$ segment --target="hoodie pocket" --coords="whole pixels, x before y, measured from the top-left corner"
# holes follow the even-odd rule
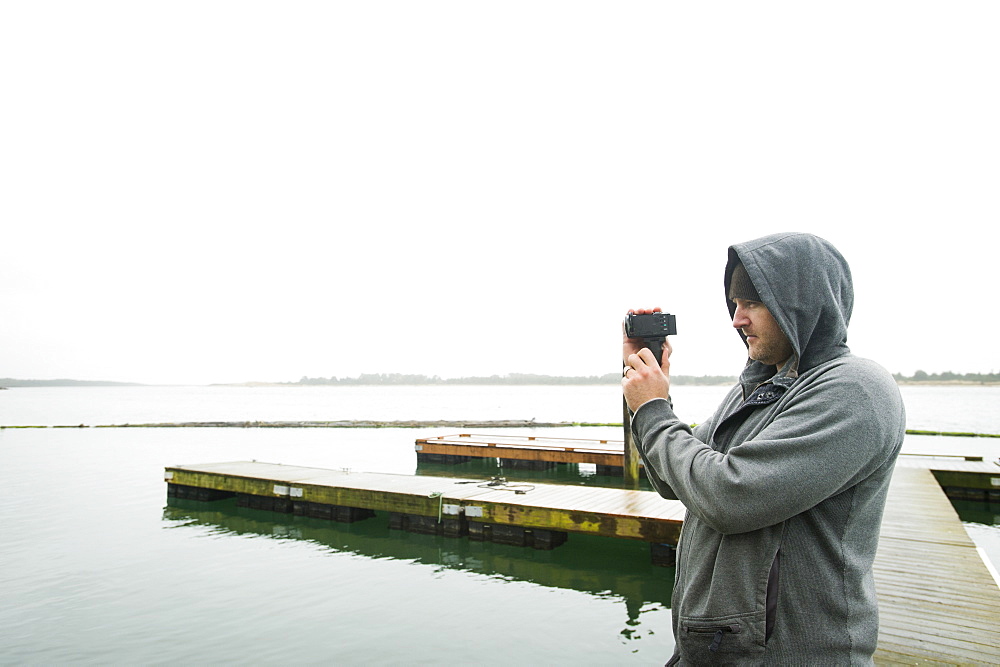
[[[771,566],[767,582],[766,607],[765,642],[770,639],[776,623],[779,583],[780,550],[776,554]]]
[[[759,656],[764,652],[765,616],[764,612],[755,612],[750,614],[717,618],[681,618],[677,640],[682,658],[682,662],[694,664],[717,664],[735,656],[746,657]]]

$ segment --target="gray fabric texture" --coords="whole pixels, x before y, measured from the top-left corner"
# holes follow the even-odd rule
[[[661,496],[680,499],[688,509],[678,550],[672,608],[678,664],[871,664],[878,637],[878,614],[872,569],[888,484],[905,433],[905,410],[893,377],[878,364],[852,355],[847,345],[847,329],[853,305],[853,288],[848,263],[828,242],[808,234],[778,234],[731,247],[724,277],[724,292],[737,262],[744,265],[763,302],[793,345],[794,358],[781,369],[748,359],[739,381],[709,420],[692,429],[678,418],[670,401],[658,399],[640,406],[631,422],[647,476]]]

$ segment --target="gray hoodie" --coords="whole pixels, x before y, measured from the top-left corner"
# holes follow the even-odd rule
[[[678,419],[669,400],[658,399],[640,406],[631,422],[648,478],[662,496],[683,501],[687,512],[678,551],[672,607],[677,664],[871,664],[878,637],[878,610],[871,569],[890,477],[904,436],[905,414],[898,388],[889,373],[876,363],[851,355],[845,339],[854,301],[849,265],[830,243],[809,234],[778,234],[731,247],[724,278],[727,289],[734,266],[742,261],[763,302],[793,345],[793,358],[781,369],[749,359],[738,382],[711,418],[693,429]],[[736,306],[727,299],[731,315]]]

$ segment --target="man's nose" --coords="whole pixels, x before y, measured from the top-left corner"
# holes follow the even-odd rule
[[[742,328],[748,324],[749,324],[749,319],[745,315],[741,307],[737,307],[734,313],[733,318],[733,322],[732,326],[737,329]]]

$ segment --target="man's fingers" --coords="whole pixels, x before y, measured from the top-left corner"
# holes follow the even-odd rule
[[[652,368],[659,368],[654,354],[650,349],[645,347],[634,353],[629,355],[626,361],[626,365],[631,367],[636,370],[641,372],[647,370],[647,367]]]
[[[637,369],[644,365],[644,363],[638,353],[632,353],[627,357],[625,365],[633,369]]]
[[[650,366],[657,367],[659,366],[653,353],[647,346],[638,351],[638,356],[642,359],[645,364]]]

